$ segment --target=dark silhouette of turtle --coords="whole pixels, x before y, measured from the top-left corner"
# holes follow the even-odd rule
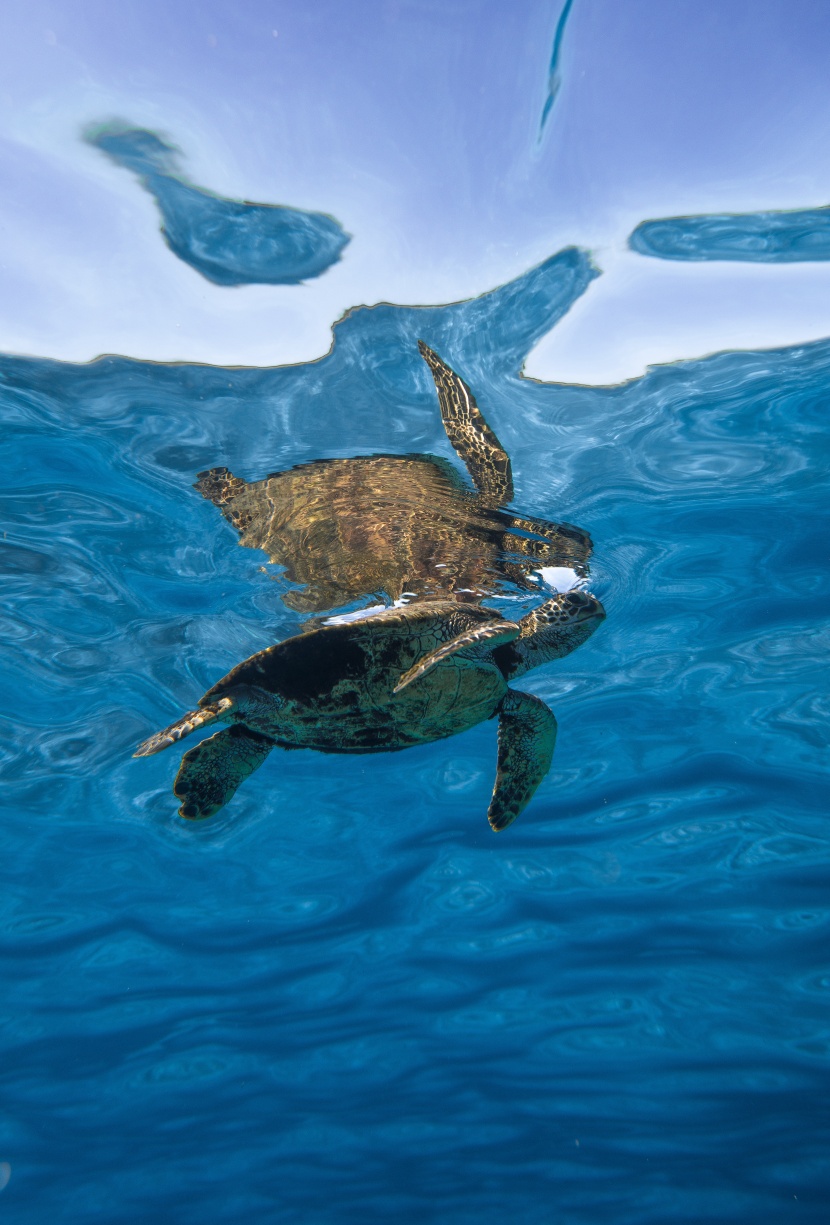
[[[185,753],[174,786],[184,818],[206,818],[218,811],[274,748],[310,748],[329,753],[368,753],[401,749],[453,735],[497,715],[499,720],[497,777],[488,815],[492,829],[502,830],[523,810],[549,769],[556,736],[555,716],[539,698],[508,688],[508,682],[540,664],[567,654],[593,633],[605,615],[600,603],[589,593],[572,591],[555,596],[517,622],[507,621],[490,608],[448,600],[425,601],[310,630],[260,652],[237,666],[205,694],[198,707],[143,743],[134,755],[148,757],[217,719],[231,725]]]
[[[312,613],[335,609],[363,596],[384,596],[389,600],[447,598],[475,602],[511,583],[524,591],[538,588],[534,573],[542,567],[566,567],[584,578],[591,549],[591,537],[577,527],[509,513],[502,508],[514,498],[510,460],[478,408],[468,385],[421,340],[418,346],[434,377],[445,431],[473,481],[472,490],[449,461],[430,455],[378,455],[313,461],[248,484],[222,467],[201,473],[195,487],[218,507],[240,534],[240,545],[265,550],[272,562],[283,565],[286,579],[306,586],[286,593],[284,602],[295,611]]]

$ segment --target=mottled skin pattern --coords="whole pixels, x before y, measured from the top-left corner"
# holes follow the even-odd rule
[[[332,610],[363,596],[385,595],[391,600],[451,597],[474,602],[508,582],[528,591],[536,586],[532,574],[541,566],[570,567],[584,577],[591,550],[590,536],[577,527],[512,514],[501,509],[513,496],[510,460],[478,408],[469,388],[426,344],[418,343],[436,383],[442,417],[449,439],[466,466],[475,487],[471,490],[449,462],[429,455],[392,456],[388,455],[314,461],[249,484],[220,467],[201,473],[195,487],[216,505],[240,534],[240,545],[265,550],[271,561],[284,566],[286,579],[305,586],[286,595],[285,602],[298,612]]]
[[[385,610],[359,621],[326,626],[282,642],[243,661],[203,696],[197,709],[140,745],[136,757],[159,752],[208,722],[218,720],[231,725],[185,754],[174,787],[183,817],[206,818],[223,806],[246,777],[261,764],[272,748],[311,748],[330,753],[365,753],[396,750],[450,736],[495,716],[499,717],[498,772],[488,816],[493,829],[503,829],[521,812],[549,768],[556,735],[555,717],[541,700],[508,688],[508,681],[537,662],[562,657],[591,635],[605,615],[599,602],[588,593],[571,592],[556,596],[521,622],[509,622],[490,609],[443,600]]]
[[[491,504],[496,506],[505,505],[513,499],[512,470],[510,460],[495,434],[487,424],[467,384],[438,357],[423,341],[418,341],[419,352],[429,366],[436,385],[443,422],[449,439],[457,453],[462,457],[480,493]]]

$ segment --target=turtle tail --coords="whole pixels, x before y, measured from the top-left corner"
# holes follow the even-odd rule
[[[199,709],[188,712],[173,724],[155,734],[139,745],[133,756],[140,757],[154,755],[187,736],[199,728],[214,721],[234,705],[233,698],[223,697],[217,701]]]

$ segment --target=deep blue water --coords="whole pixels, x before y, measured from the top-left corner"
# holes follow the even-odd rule
[[[268,370],[167,365],[110,357],[83,366],[18,356],[0,359],[3,461],[2,758],[4,772],[2,1157],[12,1168],[1,1206],[14,1222],[132,1222],[494,1225],[508,1215],[525,1225],[663,1225],[667,1222],[826,1222],[830,1197],[827,1095],[830,1065],[830,844],[827,823],[827,411],[830,340],[778,351],[722,354],[659,368],[615,388],[543,384],[518,376],[525,354],[596,275],[586,255],[570,249],[489,296],[449,307],[356,309],[336,326],[333,350],[317,363]],[[586,527],[595,541],[592,587],[609,612],[602,629],[573,655],[522,680],[555,709],[561,729],[552,771],[525,814],[498,836],[484,819],[495,766],[494,725],[402,754],[355,758],[296,753],[269,760],[212,822],[183,823],[170,790],[176,755],[131,760],[135,743],[188,707],[237,661],[299,628],[259,554],[238,547],[231,527],[192,487],[197,471],[221,463],[248,479],[317,457],[421,451],[457,461],[444,435],[416,338],[422,337],[466,378],[512,458],[517,508]]]
[[[171,251],[208,280],[224,287],[251,283],[294,284],[318,276],[339,259],[350,238],[334,218],[326,214],[277,205],[227,199],[187,182],[179,168],[179,151],[148,130],[115,123],[88,128],[86,139],[118,164],[138,175],[143,186],[154,196],[162,218],[161,234]]]

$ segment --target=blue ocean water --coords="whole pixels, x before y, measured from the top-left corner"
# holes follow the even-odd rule
[[[629,247],[642,254],[665,259],[693,261],[717,260],[763,263],[784,263],[826,260],[830,258],[830,207],[819,207],[796,210],[765,211],[742,214],[708,214],[649,220],[640,223],[629,237]]]
[[[337,325],[331,353],[310,364],[265,370],[165,364],[109,356],[83,366],[11,355],[0,359],[4,466],[2,564],[4,843],[0,950],[4,963],[1,1158],[11,1167],[1,1206],[15,1222],[141,1222],[490,1225],[509,1215],[526,1224],[826,1221],[830,1194],[826,1093],[830,1068],[830,843],[827,830],[827,399],[830,341],[767,352],[730,352],[659,368],[614,388],[544,384],[519,376],[526,352],[589,286],[596,272],[586,254],[570,248],[492,294],[453,306],[356,308]],[[131,760],[135,743],[185,710],[233,664],[299,628],[270,572],[191,485],[198,471],[220,463],[248,479],[321,456],[424,452],[458,463],[442,431],[431,378],[416,349],[421,336],[466,378],[512,459],[518,508],[585,527],[593,536],[592,587],[609,612],[602,629],[573,655],[522,679],[557,712],[560,732],[552,772],[517,823],[495,836],[484,819],[495,767],[494,724],[407,753],[351,758],[299,753],[271,758],[213,821],[183,823],[170,790],[176,755]]]
[[[295,284],[305,279],[317,277],[339,259],[350,238],[336,220],[326,214],[282,206],[227,199],[188,183],[179,171],[179,151],[148,130],[115,123],[88,128],[86,139],[118,164],[138,175],[143,186],[155,197],[162,219],[161,233],[172,252],[211,282],[227,287],[250,283]]]

